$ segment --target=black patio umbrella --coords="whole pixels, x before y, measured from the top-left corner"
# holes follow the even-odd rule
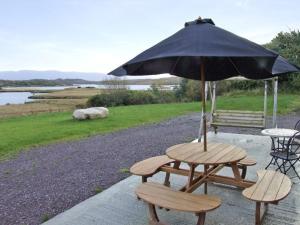
[[[275,53],[266,49],[259,45],[216,26],[211,19],[204,19],[198,18],[197,20],[185,23],[185,27],[166,39],[160,42],[111,72],[109,74],[118,76],[133,75],[149,75],[167,73],[178,76],[197,80],[201,80],[202,85],[202,102],[204,130],[204,150],[207,151],[206,124],[206,113],[204,91],[205,81],[213,81],[220,80],[239,75],[252,79],[264,79],[273,77],[272,68],[275,60],[278,55]]]
[[[281,75],[290,73],[295,72],[300,72],[300,67],[299,67],[296,65],[289,63],[286,59],[279,55],[276,60],[273,66],[272,70],[272,74],[275,75]]]

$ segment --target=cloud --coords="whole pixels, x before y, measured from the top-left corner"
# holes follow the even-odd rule
[[[235,2],[235,5],[242,8],[247,8],[249,5],[250,0],[239,0]]]

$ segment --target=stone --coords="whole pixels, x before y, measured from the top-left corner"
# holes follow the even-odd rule
[[[79,109],[78,109],[73,112],[73,118],[79,120],[93,119],[100,118],[104,118],[108,116],[109,112],[109,110],[107,108],[103,107],[91,107],[93,108]]]

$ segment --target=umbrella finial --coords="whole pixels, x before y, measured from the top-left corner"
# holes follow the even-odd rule
[[[204,18],[204,20],[200,15],[198,18],[193,21],[187,22],[185,23],[185,27],[189,26],[190,25],[196,25],[208,23],[214,25],[215,25],[213,21],[212,20],[208,18]]]

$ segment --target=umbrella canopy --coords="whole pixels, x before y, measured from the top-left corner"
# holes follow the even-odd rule
[[[123,65],[108,74],[119,76],[132,75],[149,75],[167,73],[178,76],[197,80],[201,80],[202,85],[202,101],[204,132],[204,150],[207,151],[206,124],[206,107],[204,94],[205,81],[214,81],[240,75],[250,79],[264,79],[273,77],[278,75],[273,74],[272,68],[278,54],[264,48],[263,47],[216,26],[211,19],[204,19],[198,18],[197,20],[185,23],[185,27],[176,33],[140,54]],[[276,69],[275,73],[281,74],[282,70]]]
[[[274,64],[272,70],[272,74],[274,75],[278,75],[285,74],[293,72],[300,72],[300,67],[297,66],[288,62],[287,60],[279,55]]]
[[[200,73],[201,64],[205,64],[204,72],[206,81],[213,81],[225,79],[234,76],[241,75],[251,79],[264,79],[273,77],[272,71],[273,63],[278,55],[275,53],[264,48],[263,47],[216,26],[211,19],[200,19],[186,23],[184,28],[180,30],[176,33],[140,54],[120,67],[109,73],[116,76],[133,75],[149,75],[167,73],[178,76],[197,80],[201,80]]]

